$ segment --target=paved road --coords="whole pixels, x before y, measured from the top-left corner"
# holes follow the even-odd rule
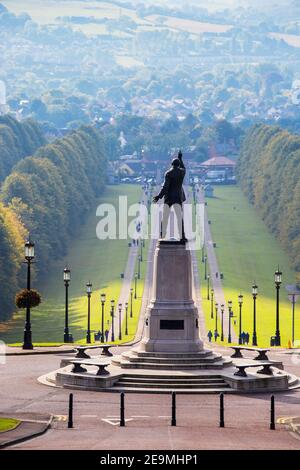
[[[0,378],[1,384],[0,395],[1,411],[9,415],[10,411],[25,412],[52,413],[57,416],[51,429],[45,435],[13,447],[13,449],[164,449],[172,450],[185,449],[300,449],[300,435],[288,432],[283,425],[278,425],[276,431],[270,431],[268,427],[269,411],[269,396],[260,394],[247,396],[226,395],[225,400],[225,429],[218,428],[218,395],[179,395],[177,399],[178,411],[176,428],[170,427],[170,411],[171,401],[169,395],[126,394],[126,418],[132,420],[127,422],[125,428],[119,428],[118,424],[119,402],[119,394],[74,391],[74,429],[68,431],[66,417],[69,391],[40,385],[35,378],[59,366],[59,356],[9,356],[7,366],[0,366]],[[299,415],[300,392],[276,394],[277,418]],[[299,373],[299,366],[291,364],[290,357],[281,353],[275,357],[283,359],[291,372]]]

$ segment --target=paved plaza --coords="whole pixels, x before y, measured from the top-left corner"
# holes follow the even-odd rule
[[[73,449],[106,450],[164,449],[168,450],[191,449],[300,449],[300,430],[297,432],[297,415],[300,428],[300,390],[275,394],[276,398],[276,418],[283,424],[276,424],[276,431],[269,430],[270,408],[270,394],[238,395],[225,395],[225,429],[219,428],[219,395],[177,395],[177,427],[170,427],[171,403],[171,396],[161,394],[141,394],[129,393],[125,395],[126,415],[126,428],[119,427],[119,411],[120,407],[119,394],[81,391],[74,391],[74,429],[67,429],[68,398],[69,390],[45,386],[38,383],[36,378],[59,366],[60,359],[57,354],[47,355],[32,355],[8,356],[6,365],[0,367],[1,388],[0,392],[1,412],[8,415],[22,413],[36,414],[49,413],[53,415],[52,427],[41,436],[10,447],[10,449]],[[279,359],[284,362],[286,370],[297,375],[300,366],[290,359],[294,356],[283,352],[271,353],[272,359]],[[294,418],[293,428],[287,424],[290,418]],[[224,349],[217,348],[224,354],[229,352]]]

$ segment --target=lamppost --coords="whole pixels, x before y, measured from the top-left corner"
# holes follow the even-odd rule
[[[138,273],[135,273],[135,287],[134,298],[137,299],[137,285]]]
[[[103,293],[101,295],[101,305],[102,309],[101,316],[101,343],[103,343],[105,342],[104,335],[104,310],[106,298],[106,295],[107,294]]]
[[[230,299],[228,302],[229,317],[229,321],[228,338],[228,343],[231,343],[231,326],[232,310],[232,302]]]
[[[208,273],[207,278],[207,300],[210,300],[210,295],[209,291],[210,287],[210,276]]]
[[[140,261],[143,262],[143,253],[144,241],[142,238],[140,241]]]
[[[256,301],[258,293],[258,287],[254,282],[254,285],[252,287],[253,305],[253,333],[252,344],[253,346],[257,346],[257,342],[256,323]]]
[[[275,343],[276,347],[281,345],[280,331],[280,321],[279,314],[280,316],[279,307],[279,296],[280,286],[282,282],[282,273],[279,269],[275,271],[275,276],[276,296],[276,328],[275,339]]]
[[[204,258],[204,278],[206,281],[207,277],[207,255],[205,255]]]
[[[29,292],[31,288],[31,265],[35,256],[35,245],[32,241],[28,240],[25,244],[25,263],[27,263],[27,291]],[[25,322],[24,333],[23,350],[32,350],[33,348],[32,340],[31,321],[31,315],[29,302],[26,308],[26,318]]]
[[[112,329],[111,336],[111,341],[113,342],[115,341],[114,330],[114,312],[115,302],[112,298],[111,303],[111,312],[112,324],[111,331]]]
[[[118,307],[119,311],[119,340],[122,340],[122,303],[119,303]]]
[[[204,245],[203,243],[202,250],[202,259],[201,260],[203,264],[204,262]]]
[[[214,317],[214,312],[213,314],[214,308],[214,290],[212,287],[211,292],[211,319],[215,318]]]
[[[63,273],[63,277],[65,286],[65,319],[64,338],[64,343],[68,343],[70,342],[70,338],[68,322],[68,291],[71,278],[71,272],[68,266],[66,266]]]
[[[225,308],[224,304],[221,304],[221,341],[224,341],[224,308]]]
[[[239,343],[241,346],[242,342],[242,310],[243,300],[243,296],[241,293],[238,297],[239,309]]]
[[[125,305],[125,316],[126,314],[125,319],[125,334],[127,337],[128,333],[128,302],[126,302]]]
[[[216,301],[215,306],[215,333],[216,331],[217,335],[215,335],[215,341],[217,340],[218,332],[218,304]]]
[[[133,318],[133,288],[131,288],[130,291],[130,318]]]
[[[293,292],[288,295],[289,300],[291,301],[292,307],[292,345],[294,348],[295,336],[295,305],[297,300],[300,293],[299,289],[298,292]]]
[[[92,290],[92,283],[89,281],[86,285],[86,289],[88,300],[88,318],[87,331],[86,340],[87,344],[89,344],[91,343],[91,339],[90,322],[90,305]]]
[[[138,279],[142,278],[141,277],[141,263],[142,259],[140,254],[138,257]]]
[[[291,301],[292,305],[292,345],[294,348],[294,341],[295,323],[295,308],[296,298],[296,294],[293,293],[288,296],[290,301]]]

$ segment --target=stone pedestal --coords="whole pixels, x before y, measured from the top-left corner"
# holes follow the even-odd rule
[[[160,240],[157,244],[154,261],[154,265],[152,299],[147,309],[145,320],[145,326],[144,335],[139,350],[149,352],[191,353],[203,350],[203,344],[199,337],[198,312],[192,297],[192,278],[191,257],[190,252],[186,247],[185,243],[174,241],[168,241]]]

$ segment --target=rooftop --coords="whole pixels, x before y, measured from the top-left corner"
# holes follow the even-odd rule
[[[204,161],[201,165],[202,167],[205,166],[205,167],[210,166],[208,167],[217,166],[235,166],[236,164],[234,161],[226,157],[221,156],[219,157],[215,157],[211,158],[208,160]]]

